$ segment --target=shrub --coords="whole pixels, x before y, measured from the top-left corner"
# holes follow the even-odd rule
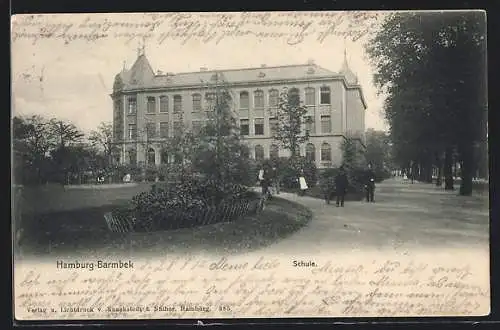
[[[351,195],[360,196],[364,195],[364,181],[365,170],[357,168],[359,169],[347,169],[347,175],[349,184],[347,190],[347,194]],[[335,182],[335,178],[339,171],[339,169],[335,167],[329,168],[322,171],[319,177],[319,185],[323,194],[333,193],[334,195],[336,189]]]
[[[285,189],[293,189],[298,187],[298,177],[300,173],[300,169],[303,169],[306,181],[309,187],[314,187],[317,182],[317,169],[315,163],[306,159],[305,157],[299,157],[293,160],[285,158],[281,158],[274,163],[277,167],[280,178],[280,182]]]
[[[177,181],[156,183],[151,191],[142,193],[134,197],[129,208],[115,211],[112,216],[122,217],[127,216],[133,220],[135,230],[169,229],[207,224],[216,222],[233,220],[251,211],[256,211],[260,195],[248,190],[245,186],[237,184],[218,184],[214,181],[201,176],[193,176],[189,177],[182,177]]]

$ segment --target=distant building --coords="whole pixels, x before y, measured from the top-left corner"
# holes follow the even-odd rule
[[[305,124],[304,128],[310,132],[310,140],[301,147],[300,154],[314,160],[319,168],[339,164],[342,159],[340,147],[343,140],[347,135],[356,136],[364,145],[365,117],[366,104],[361,87],[356,76],[348,66],[346,57],[339,73],[334,73],[319,66],[310,61],[303,65],[291,65],[272,67],[263,66],[255,68],[233,69],[211,71],[202,67],[199,72],[177,73],[155,72],[143,52],[139,52],[138,57],[132,67],[128,70],[124,68],[115,78],[112,97],[114,104],[114,140],[121,148],[114,158],[117,163],[146,163],[162,164],[173,160],[162,149],[162,141],[181,131],[182,127],[194,129],[200,126],[207,117],[205,110],[214,97],[209,87],[216,79],[221,78],[232,95],[233,110],[238,120],[241,133],[248,143],[253,158],[260,160],[272,157],[289,155],[287,151],[279,148],[272,138],[273,123],[277,120],[272,117],[276,110],[280,91],[285,87],[298,90],[301,99],[308,108],[308,114],[312,120],[311,124]],[[147,145],[138,142],[148,138]]]

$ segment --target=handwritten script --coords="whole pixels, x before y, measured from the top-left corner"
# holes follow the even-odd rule
[[[364,261],[359,263],[334,259],[323,259],[315,261],[316,267],[296,268],[288,259],[267,257],[236,259],[224,257],[210,259],[195,257],[173,257],[160,260],[154,259],[133,262],[136,268],[123,270],[55,269],[55,265],[23,265],[16,268],[15,302],[17,318],[28,319],[137,318],[227,318],[236,317],[363,316],[392,316],[481,315],[489,312],[489,287],[487,271],[480,274],[469,264],[431,264],[428,259],[403,261],[394,259]]]
[[[77,41],[94,42],[98,40],[112,39],[121,40],[125,43],[140,42],[163,44],[171,40],[179,41],[183,44],[193,41],[218,44],[225,40],[244,37],[250,37],[258,40],[271,39],[280,39],[291,45],[295,45],[310,39],[322,43],[331,36],[343,37],[355,41],[364,36],[375,26],[381,14],[370,12],[244,12],[240,13],[168,13],[122,14],[24,15],[14,16],[12,22],[12,41],[28,40],[35,44],[45,39],[57,39],[67,44]]]

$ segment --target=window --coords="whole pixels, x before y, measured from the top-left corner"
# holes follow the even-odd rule
[[[163,138],[168,138],[169,127],[169,123],[167,122],[160,122],[160,137]]]
[[[199,94],[193,94],[193,112],[197,112],[201,111],[202,107],[201,100],[201,95]]]
[[[306,159],[309,161],[315,161],[315,148],[314,144],[310,143],[309,142],[306,146]]]
[[[159,98],[160,106],[160,113],[168,113],[168,97],[166,96],[162,96]]]
[[[315,105],[315,89],[311,87],[309,87],[305,89],[305,105]]]
[[[305,131],[309,133],[310,134],[314,134],[314,120],[312,116],[306,116],[305,119]]]
[[[240,122],[240,135],[249,135],[249,120],[247,119],[241,119]]]
[[[331,120],[329,115],[323,115],[325,116],[321,116],[321,133],[331,133]]]
[[[155,164],[155,150],[153,148],[149,148],[147,154],[147,163],[150,164]]]
[[[156,137],[156,126],[154,122],[148,122],[145,127],[146,129],[146,134],[147,138],[152,138]]]
[[[205,98],[207,103],[207,111],[213,111],[214,106],[216,98],[216,97],[215,93],[211,92],[209,92],[205,94]]]
[[[262,118],[258,118],[254,120],[255,135],[264,135],[264,119]]]
[[[166,148],[165,148],[161,150],[160,158],[161,158],[160,160],[162,164],[168,164],[169,160],[168,157],[168,153]]]
[[[192,132],[195,134],[199,134],[201,132],[202,126],[202,122],[200,121],[193,121],[192,124]]]
[[[249,96],[248,92],[244,91],[242,92],[240,92],[240,108],[243,109],[248,109],[249,107]]]
[[[324,86],[320,88],[320,103],[323,104],[331,104],[331,96],[330,89],[328,86]]]
[[[269,107],[273,108],[277,108],[279,104],[279,94],[278,90],[274,89],[273,89],[269,91]]]
[[[270,159],[278,159],[279,157],[279,147],[276,145],[274,144],[270,146]]]
[[[254,107],[257,108],[264,108],[264,92],[260,90],[258,90],[254,92]]]
[[[129,124],[128,129],[128,138],[132,140],[137,138],[137,129],[135,124]]]
[[[277,134],[278,130],[278,119],[276,118],[270,118],[269,120],[270,134],[271,136],[275,136]]]
[[[255,148],[255,160],[260,161],[262,161],[264,158],[264,148],[260,145],[256,145]]]
[[[288,93],[288,102],[294,104],[298,104],[300,101],[300,93],[298,89],[296,88],[291,88]]]
[[[182,134],[182,122],[178,121],[177,121],[173,123],[173,130],[174,136],[181,136]]]
[[[156,112],[156,101],[155,97],[147,97],[147,112],[148,114],[152,114]]]
[[[137,154],[135,150],[129,150],[128,153],[129,163],[132,164],[136,164],[137,162]]]
[[[321,161],[331,161],[331,148],[330,144],[329,144],[325,142],[325,143],[322,144],[321,149]]]
[[[175,95],[174,98],[174,105],[173,112],[176,113],[182,112],[182,97],[179,95]]]
[[[129,97],[128,100],[128,113],[131,114],[135,114],[137,110],[137,101],[136,97]]]

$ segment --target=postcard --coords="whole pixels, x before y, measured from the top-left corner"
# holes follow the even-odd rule
[[[481,316],[490,314],[489,229],[489,179],[487,145],[486,12],[469,11],[368,11],[28,14],[12,15],[12,147],[13,309],[17,321],[50,320],[313,318],[444,316]]]

